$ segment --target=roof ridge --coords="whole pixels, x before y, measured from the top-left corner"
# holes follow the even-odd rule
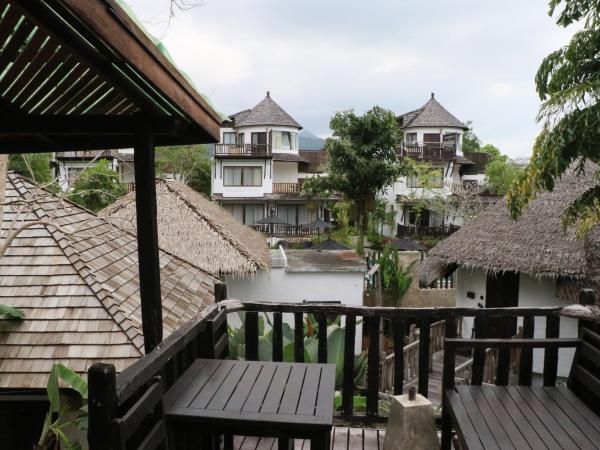
[[[97,297],[102,306],[122,331],[133,346],[143,355],[142,350],[143,346],[136,343],[130,330],[137,330],[136,336],[144,336],[130,320],[125,311],[121,310],[119,305],[108,291],[102,287],[101,283],[95,278],[94,272],[72,247],[70,241],[62,231],[57,227],[50,227],[54,229],[52,231],[47,225],[43,225],[81,278]],[[49,219],[48,214],[40,215],[41,208],[30,208],[31,212],[41,219],[45,217]],[[114,307],[125,317],[120,323],[115,317]],[[29,193],[29,189],[24,184],[24,177],[21,176],[20,182],[22,187]],[[25,196],[18,190],[17,186],[14,182],[12,183],[21,197]],[[130,325],[127,329],[122,325],[129,322]],[[94,220],[105,221],[94,215]],[[111,300],[108,305],[107,299]],[[34,199],[35,204],[39,202]],[[77,254],[77,258],[73,257]]]

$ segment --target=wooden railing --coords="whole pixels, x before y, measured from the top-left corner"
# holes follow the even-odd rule
[[[259,224],[250,226],[253,229],[269,236],[283,237],[292,236],[306,236],[319,234],[319,229],[308,227],[304,225],[276,224]]]
[[[415,235],[430,236],[449,236],[460,228],[454,225],[430,226],[402,225],[397,224],[397,231],[396,236],[398,237]]]
[[[273,193],[284,194],[296,194],[300,192],[300,184],[298,183],[273,183]]]
[[[118,150],[97,150],[95,151],[72,151],[56,152],[56,158],[93,158],[98,156],[98,159],[110,157],[118,157]]]
[[[135,183],[133,182],[131,183],[123,183],[123,184],[125,188],[127,193],[129,193],[135,191]]]
[[[438,160],[450,160],[456,157],[456,144],[417,143],[407,143],[401,145],[397,152],[399,157],[410,157],[415,159]]]
[[[454,274],[445,277],[441,277],[435,280],[432,284],[427,286],[419,284],[421,289],[455,289]]]
[[[214,144],[215,156],[243,156],[264,157],[268,157],[272,155],[271,144]]]
[[[304,361],[304,323],[307,314],[313,314],[317,323],[316,331],[318,362],[326,362],[328,358],[328,346],[326,332],[328,318],[341,317],[344,333],[341,410],[336,413],[340,419],[367,422],[386,420],[380,408],[379,398],[382,393],[380,367],[381,349],[379,339],[382,321],[390,323],[389,334],[393,339],[394,353],[403,357],[394,359],[393,369],[394,377],[392,389],[395,395],[402,392],[406,381],[412,375],[406,373],[405,367],[416,364],[405,359],[405,353],[416,352],[418,371],[416,383],[421,394],[428,397],[430,370],[430,347],[438,348],[438,337],[431,330],[442,326],[436,323],[443,321],[443,332],[446,338],[451,338],[458,334],[457,324],[459,317],[475,317],[475,338],[486,336],[489,321],[502,320],[501,332],[508,337],[514,334],[511,328],[519,317],[523,317],[523,337],[532,338],[536,317],[543,317],[546,324],[545,336],[552,338],[559,335],[559,308],[407,308],[347,306],[339,304],[330,304],[241,302],[229,300],[207,308],[200,317],[182,327],[166,339],[155,350],[116,376],[114,366],[96,363],[89,371],[89,430],[88,437],[91,450],[112,450],[126,448],[114,444],[115,424],[134,423],[135,429],[126,430],[133,440],[128,443],[136,447],[148,436],[166,428],[159,401],[154,409],[145,402],[151,389],[153,398],[162,391],[155,388],[158,379],[166,392],[197,357],[222,358],[226,353],[227,317],[234,313],[244,312],[245,338],[245,358],[256,361],[259,357],[259,313],[269,313],[273,315],[272,346],[272,360],[283,360],[283,322],[293,323],[293,360],[299,362]],[[355,351],[357,327],[361,322],[367,358],[366,387],[354,386]],[[508,379],[510,349],[500,348],[497,357],[496,380],[499,384]],[[474,350],[472,366],[472,379],[482,376],[486,351],[484,344]],[[522,350],[519,378],[531,381],[532,366],[530,350]],[[557,351],[546,350],[544,377],[556,377]],[[406,349],[404,338],[411,325],[416,325],[420,330],[419,344]],[[366,412],[354,410],[353,397],[357,394],[366,396]],[[216,294],[217,299],[224,298],[224,291],[219,285]],[[141,420],[127,421],[133,414]]]
[[[282,343],[281,316],[290,316],[284,321],[294,323],[294,361],[304,361],[304,323],[306,314],[313,314],[317,319],[318,362],[326,362],[328,354],[326,335],[318,330],[325,330],[329,319],[343,317],[341,322],[345,330],[342,396],[342,407],[338,414],[345,420],[386,420],[380,413],[379,397],[383,384],[380,360],[382,356],[379,337],[382,321],[386,321],[391,325],[390,332],[393,339],[394,353],[403,357],[393,359],[393,384],[390,388],[394,395],[402,393],[408,377],[415,373],[410,358],[417,355],[418,366],[416,383],[419,393],[428,397],[431,360],[431,348],[437,349],[442,343],[441,335],[431,332],[432,327],[442,329],[445,337],[455,337],[459,331],[458,325],[460,317],[475,317],[475,336],[486,336],[489,321],[502,320],[501,332],[510,338],[514,333],[512,327],[520,316],[529,327],[524,328],[532,333],[534,329],[529,326],[538,317],[545,317],[548,325],[546,332],[549,336],[557,335],[559,326],[558,307],[538,308],[417,308],[364,307],[324,304],[290,304],[259,302],[240,302],[228,305],[228,312],[245,311],[245,343],[246,359],[253,360],[259,359],[258,313],[271,313],[279,318],[273,321],[274,327],[272,335],[278,337],[272,341],[273,354],[281,354]],[[355,339],[359,319],[363,324],[363,340],[366,344],[367,364],[366,387],[358,390],[354,383]],[[504,376],[510,365],[510,353],[506,354],[500,351],[497,360],[496,378]],[[417,344],[406,346],[404,337],[412,324],[420,328],[420,338]],[[359,413],[353,409],[353,397],[358,394],[366,395],[366,414]],[[479,364],[483,367],[485,360],[485,352],[473,355],[473,372],[478,373]],[[407,350],[409,361],[404,357]]]

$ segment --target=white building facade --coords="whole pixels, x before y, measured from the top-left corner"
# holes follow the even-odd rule
[[[314,175],[309,162],[299,154],[299,132],[303,127],[278,105],[267,91],[267,96],[252,109],[242,111],[231,116],[229,121],[222,125],[220,143],[214,146],[211,183],[212,200],[217,201],[239,221],[250,226],[257,226],[259,221],[268,216],[276,217],[280,223],[274,225],[281,227],[296,227],[306,225],[318,218],[327,218],[326,199],[310,200],[300,197],[303,180]]]
[[[379,197],[385,200],[395,213],[395,229],[386,228],[385,235],[403,234],[416,227],[435,229],[451,229],[462,225],[464,219],[457,214],[443,214],[425,209],[420,210],[415,205],[423,200],[429,200],[434,197],[448,198],[453,192],[454,186],[466,183],[481,185],[485,184],[484,165],[475,163],[469,159],[470,154],[464,155],[462,151],[463,132],[469,128],[450,113],[437,101],[432,93],[430,100],[418,110],[409,112],[398,117],[398,124],[404,134],[404,140],[398,152],[398,157],[410,157],[418,163],[427,164],[430,172],[427,177],[414,175],[400,177],[392,186],[388,186],[381,192]],[[477,153],[478,161],[486,158],[487,154]]]

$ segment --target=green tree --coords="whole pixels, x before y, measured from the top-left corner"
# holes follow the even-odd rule
[[[549,15],[556,15],[556,23],[563,28],[576,23],[580,28],[567,45],[551,53],[542,61],[536,76],[536,90],[542,102],[538,118],[543,124],[542,130],[536,139],[531,159],[523,174],[516,179],[508,194],[508,206],[514,218],[518,217],[525,205],[541,191],[554,189],[555,180],[574,164],[581,170],[586,160],[600,163],[600,104],[598,100],[600,85],[600,65],[598,57],[600,53],[600,2],[596,0],[549,0]],[[569,205],[562,215],[562,227],[576,225],[579,236],[583,237],[600,219],[600,184],[583,193]]]
[[[500,150],[495,146],[491,144],[486,144],[482,146],[481,146],[479,150],[477,151],[484,153],[486,153],[490,154],[490,160],[493,161],[501,157],[502,156]]]
[[[43,184],[47,184],[52,180],[51,161],[51,153],[32,153],[28,154],[11,154],[9,157],[8,169],[26,177],[33,179],[36,183]]]
[[[473,132],[472,121],[468,120],[465,124],[467,126],[467,130],[464,131],[462,138],[462,150],[469,152],[475,152],[479,151],[481,146],[481,142],[477,135]]]
[[[117,173],[108,167],[108,162],[105,160],[100,160],[99,162],[81,172],[73,185],[73,190],[69,194],[69,198],[78,204],[94,212],[97,212],[115,201],[126,193],[125,189],[119,182]]]
[[[327,183],[332,190],[342,193],[356,205],[356,219],[358,234],[358,252],[362,254],[364,247],[364,234],[367,226],[368,206],[374,203],[375,194],[384,187],[393,183],[399,175],[407,173],[408,170],[405,163],[396,157],[396,148],[401,144],[402,134],[397,125],[394,113],[377,106],[360,116],[353,111],[336,112],[329,123],[334,135],[328,139],[325,146],[330,158]]]
[[[486,173],[487,187],[498,195],[504,196],[508,191],[513,181],[521,174],[523,170],[513,162],[505,155],[501,155],[489,162],[486,168]]]
[[[183,145],[179,146],[161,147],[156,149],[155,159],[156,163],[156,171],[159,176],[172,175],[176,179],[181,180],[193,189],[206,195],[210,195],[211,183],[211,164],[209,151],[207,145]]]

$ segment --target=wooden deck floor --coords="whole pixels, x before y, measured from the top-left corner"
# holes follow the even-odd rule
[[[331,450],[383,450],[383,445],[385,434],[385,430],[381,430],[364,428],[356,428],[334,427],[332,434]],[[234,436],[234,450],[277,450],[277,441],[273,438],[265,438]],[[303,440],[295,440],[294,445],[294,450],[310,450],[310,442]]]

